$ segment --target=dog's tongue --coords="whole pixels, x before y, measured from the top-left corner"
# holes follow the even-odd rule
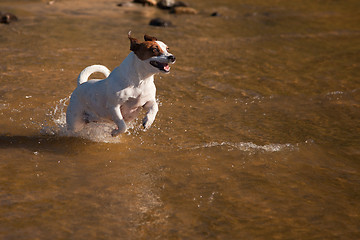
[[[170,68],[169,64],[163,64],[164,70],[169,71],[170,69]]]

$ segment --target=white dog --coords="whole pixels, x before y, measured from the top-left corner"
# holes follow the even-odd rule
[[[128,37],[130,40],[130,48],[131,52],[120,65],[111,72],[104,66],[100,65],[93,65],[86,68],[81,72],[78,78],[78,86],[72,94],[66,114],[67,129],[76,132],[82,129],[86,123],[100,121],[113,121],[118,127],[111,132],[112,136],[116,136],[121,133],[125,132],[127,128],[126,123],[136,118],[142,108],[146,109],[147,113],[143,121],[144,128],[149,128],[152,124],[158,111],[158,105],[155,98],[156,92],[156,88],[154,82],[154,75],[161,72],[169,74],[170,68],[169,64],[175,63],[175,57],[168,50],[167,45],[153,37],[146,35],[143,42],[131,37],[129,32]],[[87,81],[89,76],[95,72],[101,72],[107,77],[102,80],[91,80]]]

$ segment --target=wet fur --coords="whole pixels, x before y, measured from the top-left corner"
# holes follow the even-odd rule
[[[126,123],[136,118],[141,110],[144,109],[148,112],[143,120],[143,128],[149,128],[154,121],[158,110],[158,105],[156,101],[156,88],[154,82],[154,75],[160,72],[168,73],[170,68],[169,65],[175,62],[175,58],[168,50],[167,46],[153,37],[146,35],[143,42],[131,37],[129,32],[130,46],[131,52],[119,66],[113,70],[110,74],[106,67],[99,65],[95,65],[85,68],[79,76],[78,81],[78,86],[72,94],[66,115],[67,129],[74,132],[80,131],[84,127],[86,123],[100,121],[113,121],[118,127],[111,132],[112,136],[116,136],[121,133],[125,132],[127,128]],[[86,81],[92,72],[103,72],[107,78],[101,80],[92,80]]]

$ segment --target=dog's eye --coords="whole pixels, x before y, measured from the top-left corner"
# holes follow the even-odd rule
[[[166,51],[169,51],[169,47],[168,48],[167,46]]]
[[[157,47],[153,47],[155,48],[152,48],[153,53],[159,53],[160,51]]]

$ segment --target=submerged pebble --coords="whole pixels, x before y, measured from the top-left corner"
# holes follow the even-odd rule
[[[135,4],[132,2],[121,2],[123,3],[118,3],[117,6],[120,7],[133,7]]]
[[[182,1],[168,0],[159,0],[161,1],[153,0],[134,0],[131,2],[125,2],[119,3],[116,5],[120,7],[124,7],[133,6],[135,2],[136,3],[142,4],[143,6],[147,5],[148,6],[156,6],[160,9],[166,10],[170,10],[170,13],[177,14],[197,14],[198,12],[196,9],[192,8],[186,3]],[[169,24],[158,23],[157,21],[153,23],[155,24],[151,24],[149,25],[160,26],[168,26]]]
[[[188,4],[184,2],[180,1],[170,0],[160,0],[157,4],[157,6],[161,9],[167,9],[167,10],[177,7],[188,7]]]
[[[139,3],[145,5],[154,6],[158,3],[157,2],[156,0],[136,0],[132,1],[135,3]]]
[[[4,13],[4,14],[0,12],[0,23],[7,24],[9,24],[14,21],[18,21],[18,19],[14,14],[10,13]]]
[[[219,12],[214,12],[209,16],[216,17],[221,16]]]
[[[160,0],[157,4],[157,6],[161,9],[172,9],[170,8],[174,7],[175,3],[175,0]]]
[[[162,27],[167,27],[172,26],[172,25],[171,21],[168,21],[161,18],[155,18],[151,20],[149,24],[149,25],[153,26]]]

